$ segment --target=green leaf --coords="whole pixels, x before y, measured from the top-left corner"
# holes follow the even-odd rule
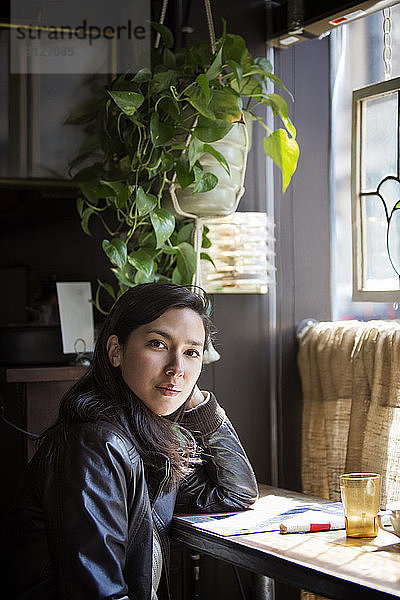
[[[214,119],[216,117],[206,101],[204,94],[202,90],[198,85],[194,86],[192,85],[185,89],[186,99],[199,113],[205,117],[210,119]]]
[[[108,185],[97,180],[98,181],[93,181],[80,183],[80,188],[82,192],[87,199],[95,205],[99,199],[107,199],[112,198],[116,196],[116,192]]]
[[[292,101],[294,101],[294,98],[291,92],[290,91],[277,76],[272,73],[269,73],[265,75],[270,79],[276,84],[281,86],[289,95]]]
[[[172,48],[174,44],[174,38],[172,33],[170,29],[164,25],[152,21],[151,24],[154,29],[161,34],[161,37],[166,48]]]
[[[176,173],[179,184],[182,189],[184,189],[190,185],[194,180],[194,175],[190,168],[189,162],[186,156],[181,155],[176,164]]]
[[[229,92],[226,90],[215,90],[210,101],[210,106],[216,117],[230,123],[240,121],[242,117],[242,112],[237,98],[234,94]]]
[[[210,173],[205,173],[198,167],[194,165],[195,181],[195,185],[192,193],[200,193],[207,192],[215,188],[218,183],[218,178],[214,174]]]
[[[115,78],[112,82],[113,87],[117,86],[124,82],[125,80],[125,75],[123,74],[118,75],[120,76],[115,77]]]
[[[240,91],[241,96],[253,97],[255,95],[259,94],[263,94],[263,88],[261,84],[258,79],[251,77],[244,77]],[[231,84],[235,90],[236,80]]]
[[[280,96],[276,94],[268,94],[261,102],[266,105],[271,107],[273,112],[274,116],[279,115],[286,128],[289,132],[293,138],[296,138],[296,130],[294,126],[288,117],[288,109],[286,101]]]
[[[274,70],[273,69],[271,62],[265,57],[257,57],[254,59],[254,63],[266,72],[270,73]]]
[[[286,101],[279,95],[274,93],[271,93],[266,96],[264,103],[269,105],[272,109],[274,116],[279,115],[287,119],[288,115],[288,109]]]
[[[152,78],[152,74],[150,70],[147,68],[141,68],[135,75],[132,81],[140,84],[143,83],[147,82]]]
[[[84,207],[84,200],[80,197],[79,196],[76,200],[76,206],[79,216],[82,217],[82,215]]]
[[[140,216],[144,216],[154,210],[157,205],[157,198],[152,194],[146,193],[141,186],[137,189],[136,198],[136,203],[138,210]]]
[[[164,245],[160,247],[160,250],[162,250],[162,252],[169,255],[173,255],[177,254],[178,251],[176,246],[170,246]]]
[[[178,285],[182,285],[182,283],[183,283],[181,274],[178,268],[176,267],[175,267],[172,274],[172,282]]]
[[[177,143],[172,143],[170,147],[171,150],[184,150],[186,147],[186,143],[184,142],[175,142]]]
[[[218,151],[209,144],[204,144],[203,147],[203,151],[208,153],[212,155],[221,165],[229,176],[230,176],[230,169],[228,164],[224,156]]]
[[[97,281],[100,287],[104,288],[111,297],[115,300],[116,298],[114,289],[111,284],[105,282],[101,282],[98,278]]]
[[[81,226],[83,230],[86,234],[90,236],[92,235],[89,229],[88,224],[90,216],[95,212],[92,208],[88,207],[83,212],[81,216]]]
[[[127,172],[125,171],[129,171],[131,166],[131,161],[129,157],[129,156],[126,155],[119,160],[119,165],[121,170]]]
[[[232,128],[233,124],[220,119],[208,119],[200,115],[196,128],[194,130],[194,135],[200,140],[204,142],[213,142],[221,139],[227,135]]]
[[[288,136],[287,132],[283,129],[279,129],[263,139],[263,148],[265,153],[272,158],[272,159],[281,170],[282,172],[283,184],[282,188],[284,193],[296,168],[299,155],[299,148],[296,140]]]
[[[111,181],[101,180],[100,184],[107,186],[112,189],[115,193],[113,198],[116,208],[121,209],[126,205],[131,195],[132,191],[132,187],[125,183],[116,181]]]
[[[83,169],[76,173],[72,180],[79,183],[82,182],[94,181],[100,178],[103,172],[103,165],[98,162],[90,166]]]
[[[111,243],[108,239],[103,240],[102,245],[104,251],[111,262],[121,269],[125,267],[127,258],[127,248],[125,242],[119,238],[112,238]]]
[[[171,140],[174,135],[175,131],[174,126],[164,123],[160,122],[158,114],[154,111],[151,116],[150,123],[150,131],[152,142],[155,147],[161,146]]]
[[[150,283],[154,281],[155,279],[155,273],[150,273],[150,275],[146,275],[145,273],[141,271],[137,271],[134,278],[135,284]]]
[[[209,248],[213,245],[212,244],[211,240],[207,237],[207,233],[203,230],[202,243],[202,248]]]
[[[178,251],[177,258],[177,267],[181,275],[182,280],[184,284],[190,284],[196,267],[196,257],[194,249],[192,245],[186,242],[181,242],[177,247]]]
[[[147,228],[141,229],[138,239],[138,245],[146,250],[146,252],[154,258],[156,251],[156,237],[153,228],[149,222]]]
[[[227,65],[231,68],[236,80],[239,89],[241,88],[243,73],[243,68],[236,61],[232,60],[228,60]]]
[[[163,152],[159,149],[155,149],[155,150],[152,155],[152,158],[149,164],[146,168],[149,174],[150,178],[154,176],[158,171],[160,167],[161,163],[161,152]]]
[[[166,94],[158,101],[158,109],[163,111],[174,121],[179,120],[180,116],[180,110],[178,102],[171,96]]]
[[[271,74],[271,73],[265,71],[254,63],[253,63],[244,69],[244,77],[248,78],[248,77],[256,75],[260,77],[261,80],[265,80],[269,78]]]
[[[159,72],[154,74],[152,79],[150,83],[150,94],[157,94],[177,84],[177,80],[176,71],[171,69],[167,69],[169,70]]]
[[[165,48],[163,52],[163,62],[166,67],[176,70],[176,59],[175,55],[172,51],[167,48]]]
[[[208,69],[205,74],[206,78],[210,81],[217,78],[221,71],[223,63],[222,58],[222,53],[223,49],[222,46],[216,55],[212,63]]]
[[[157,243],[157,247],[162,246],[165,242],[171,235],[174,230],[175,226],[175,219],[173,215],[167,210],[162,208],[156,208],[150,215],[151,222],[153,226],[155,232]]]
[[[112,91],[125,91],[138,92],[139,90],[139,84],[132,80],[124,79],[120,79],[122,80],[117,80],[113,83],[111,87]]]
[[[169,171],[174,168],[174,159],[172,155],[168,152],[164,150],[163,151],[161,156],[161,160],[162,170],[167,173]]]
[[[220,39],[221,39],[221,43],[224,43],[226,38],[226,31],[227,25],[226,18],[225,20],[222,16],[221,18],[223,29],[222,35]]]
[[[201,252],[200,255],[201,260],[205,260],[209,261],[213,265],[215,269],[217,268],[214,261],[213,260],[209,254],[204,252]]]
[[[97,98],[92,98],[79,105],[76,109],[72,110],[68,117],[64,122],[64,124],[80,124],[87,123],[95,119],[97,115],[101,108],[102,104]]]
[[[128,287],[134,287],[136,284],[130,280],[124,272],[116,268],[111,268],[111,270],[115,275],[116,277],[120,282]]]
[[[249,52],[247,49],[246,44],[243,38],[239,35],[231,34],[227,34],[225,42],[223,46],[223,52],[224,60],[227,61],[227,58],[234,61],[243,67],[252,63],[253,61]]]
[[[197,138],[193,137],[190,142],[188,149],[189,166],[190,170],[194,168],[193,167],[196,162],[204,152],[203,149],[203,144],[196,139]]]
[[[180,229],[178,232],[178,241],[179,243],[184,242],[190,242],[194,225],[193,222],[191,222],[186,224],[182,227]]]
[[[210,98],[210,89],[209,82],[205,74],[201,74],[197,76],[196,81],[199,85],[203,92],[205,97],[206,103],[209,104]]]
[[[125,114],[129,117],[133,116],[139,107],[143,104],[144,100],[144,96],[140,93],[135,92],[131,91],[109,91],[108,92],[114,101],[121,110]]]
[[[140,250],[132,251],[128,256],[128,262],[139,271],[143,272],[146,277],[150,277],[152,275],[154,268],[154,262],[151,256],[143,249],[138,249]]]
[[[294,139],[296,138],[296,129],[292,123],[289,118],[285,118],[281,117],[284,124],[286,128]]]

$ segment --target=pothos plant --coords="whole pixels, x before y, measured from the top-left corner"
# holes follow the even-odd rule
[[[144,68],[133,74],[120,75],[107,87],[95,90],[93,97],[71,113],[66,123],[83,126],[86,137],[77,156],[69,166],[82,194],[77,204],[83,230],[90,235],[89,223],[93,215],[99,218],[109,236],[101,242],[103,249],[112,264],[111,269],[118,281],[118,291],[109,284],[99,282],[95,303],[100,310],[100,293],[103,289],[114,299],[129,287],[156,280],[166,280],[190,285],[195,268],[195,256],[192,240],[193,221],[179,220],[162,204],[169,186],[174,180],[183,189],[193,184],[193,194],[210,191],[219,183],[216,175],[204,171],[198,158],[209,152],[229,174],[229,165],[225,158],[212,144],[225,136],[236,122],[244,123],[244,110],[265,129],[266,134],[262,141],[264,151],[281,168],[284,191],[296,168],[299,153],[295,129],[288,116],[287,103],[281,95],[269,92],[268,81],[279,85],[291,95],[273,71],[270,62],[264,57],[252,58],[242,37],[224,31],[214,55],[206,43],[193,43],[187,47],[173,50],[174,40],[169,28],[155,23],[154,28],[161,34],[162,46],[152,51],[151,69]],[[279,118],[281,126],[272,131],[254,109],[262,104]],[[204,228],[202,248],[207,249],[211,244]],[[201,258],[211,260],[207,252],[202,252]]]

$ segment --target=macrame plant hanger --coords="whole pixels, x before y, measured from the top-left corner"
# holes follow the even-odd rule
[[[176,173],[174,173],[172,182],[169,189],[172,202],[175,213],[179,216],[192,219],[194,223],[193,236],[193,242],[196,258],[195,271],[191,283],[198,293],[201,293],[202,288],[201,265],[201,252],[204,224],[206,219],[192,212],[187,212],[182,209],[179,203],[176,193]],[[236,194],[235,202],[232,208],[231,213],[235,212],[240,200],[243,195],[245,190],[244,183],[249,145],[249,139],[247,126],[244,126],[245,140],[245,157],[241,175],[240,186]],[[214,56],[216,52],[216,44],[215,31],[210,2],[210,0],[204,0],[205,9],[210,40],[210,46]],[[219,360],[220,356],[210,341],[208,349],[204,352],[203,362],[207,364]],[[168,0],[163,0],[160,17],[160,24],[164,23],[168,2]],[[221,219],[226,218],[226,213],[222,216],[217,214],[206,218]],[[155,43],[156,49],[160,42],[160,35],[158,32]],[[187,137],[186,144],[188,146],[190,142],[190,136]]]

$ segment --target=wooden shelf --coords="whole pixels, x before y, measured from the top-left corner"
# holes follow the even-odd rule
[[[39,366],[41,367],[11,367],[5,369],[5,381],[8,383],[28,383],[49,382],[74,381],[80,378],[86,371],[88,367],[78,366],[68,366],[46,367]]]

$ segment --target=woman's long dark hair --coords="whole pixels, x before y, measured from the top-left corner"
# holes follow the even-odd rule
[[[166,282],[157,282],[138,285],[125,292],[116,302],[104,323],[96,343],[92,364],[85,375],[65,394],[60,404],[59,415],[55,425],[43,434],[42,439],[50,438],[57,444],[68,436],[76,423],[105,419],[116,423],[132,432],[135,444],[145,464],[152,465],[161,456],[169,459],[171,467],[171,480],[174,485],[190,471],[193,448],[190,443],[183,442],[181,432],[169,419],[155,414],[133,393],[123,380],[120,369],[112,366],[107,353],[107,340],[115,333],[121,346],[125,346],[133,330],[158,318],[169,308],[190,308],[201,317],[205,330],[206,348],[210,340],[212,324],[208,315],[209,309],[209,302],[205,294],[199,295],[185,287]]]

